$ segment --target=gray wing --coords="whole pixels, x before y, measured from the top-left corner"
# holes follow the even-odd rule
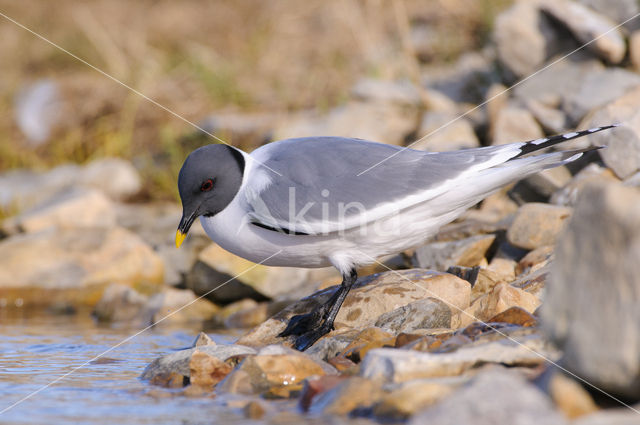
[[[432,198],[446,191],[452,182],[462,175],[480,169],[484,169],[504,162],[518,154],[522,143],[452,152],[430,153],[356,139],[328,137],[283,140],[263,146],[250,155],[256,160],[254,170],[244,193],[251,221],[259,226],[296,233],[315,234],[333,232],[350,228],[375,220]]]

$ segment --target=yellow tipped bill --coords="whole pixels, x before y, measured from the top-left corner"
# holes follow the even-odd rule
[[[176,233],[175,242],[176,248],[179,248],[182,244],[187,235],[188,234],[184,233],[178,229]]]

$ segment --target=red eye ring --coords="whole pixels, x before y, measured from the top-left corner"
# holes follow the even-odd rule
[[[204,181],[201,186],[200,188],[201,192],[205,192],[210,191],[213,187],[213,180],[211,179],[207,179],[209,180]]]

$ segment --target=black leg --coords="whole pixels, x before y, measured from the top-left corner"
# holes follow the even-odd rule
[[[348,275],[343,275],[343,280],[340,287],[325,304],[318,307],[309,313],[292,317],[286,329],[277,336],[282,337],[292,335],[297,336],[294,347],[302,352],[312,345],[321,337],[332,330],[335,318],[343,302],[357,278],[356,270],[352,269]]]

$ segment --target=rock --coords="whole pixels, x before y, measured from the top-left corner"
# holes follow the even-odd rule
[[[494,257],[486,268],[487,271],[494,274],[488,278],[491,289],[496,284],[502,282],[510,282],[514,280],[516,275],[515,270],[517,263],[516,261],[510,258],[506,258]],[[485,287],[481,286],[479,290]]]
[[[582,190],[590,184],[604,181],[611,182],[619,182],[611,170],[602,167],[594,163],[592,163],[584,168],[564,187],[553,194],[550,199],[550,202],[555,205],[570,206],[574,206]]]
[[[488,320],[489,323],[507,323],[525,327],[531,327],[536,326],[538,322],[536,318],[530,313],[526,310],[519,307],[511,307],[498,314]]]
[[[470,148],[479,147],[480,143],[475,133],[470,121],[464,118],[459,118],[457,113],[452,113],[433,111],[428,111],[424,113],[418,132],[422,137],[417,143],[411,145],[411,149],[424,150],[438,152]]]
[[[545,293],[544,290],[550,273],[551,265],[547,263],[534,271],[529,272],[531,273],[521,275],[519,278],[511,283],[512,287],[524,290],[524,291],[533,295],[542,301]]]
[[[492,145],[498,145],[520,141],[525,141],[532,140],[544,137],[542,130],[531,113],[526,109],[514,106],[507,106],[498,112],[497,120],[493,126]]]
[[[157,285],[162,282],[163,266],[161,259],[137,235],[118,227],[107,229],[52,229],[30,234],[21,234],[0,240],[0,256],[3,260],[0,270],[0,298],[11,304],[20,299],[23,306],[45,306],[61,303],[93,306],[99,301],[105,288],[112,283],[120,283],[148,293],[157,290]]]
[[[308,295],[317,287],[317,283],[326,278],[339,275],[333,268],[314,269],[290,268],[280,268],[258,265],[228,252],[215,244],[211,244],[198,254],[198,261],[189,272],[186,278],[185,285],[199,295],[210,292],[206,297],[218,304],[228,304],[246,298],[263,301],[278,297],[287,297],[287,299],[295,299]]]
[[[430,297],[438,298],[457,310],[466,308],[469,304],[470,288],[469,283],[452,275],[417,269],[386,272],[359,279],[347,297],[337,316],[335,324],[337,330],[341,327],[365,329],[374,325],[379,316],[414,301]],[[334,287],[320,291],[284,309],[250,332],[239,339],[238,343],[255,346],[283,342],[277,336],[286,326],[287,321],[294,315],[306,313],[316,306],[327,301],[338,287]]]
[[[488,321],[494,316],[514,306],[523,308],[531,314],[540,306],[541,302],[536,296],[522,290],[503,283],[499,283],[490,292],[476,299],[470,307],[459,314],[460,321],[457,327],[463,327],[474,321]]]
[[[563,412],[564,416],[570,419],[574,419],[597,411],[598,408],[591,396],[580,383],[554,369],[551,374],[547,387],[547,391],[558,409]]]
[[[365,408],[373,406],[382,396],[383,392],[379,383],[360,377],[353,377],[339,383],[331,389],[314,397],[309,408],[310,414],[341,415],[346,415],[358,408]]]
[[[400,420],[408,418],[417,412],[436,403],[445,397],[449,396],[461,382],[450,383],[443,379],[416,379],[401,384],[388,393],[384,395],[379,403],[374,406],[374,415],[384,418]]]
[[[503,276],[489,268],[479,268],[478,273],[476,281],[472,288],[471,294],[471,298],[472,302],[481,296],[485,294],[490,292],[495,286],[501,283],[507,283],[507,279]]]
[[[552,0],[542,2],[542,9],[567,28],[576,38],[581,43],[588,43],[587,48],[608,62],[615,64],[621,62],[625,55],[626,47],[623,35],[612,20],[576,2],[568,0]]]
[[[139,174],[133,165],[129,162],[125,160],[117,158],[102,158],[89,163],[83,167],[80,177],[80,181],[82,185],[101,190],[112,199],[117,200],[124,200],[133,196],[141,190],[142,186],[142,180]]]
[[[572,425],[634,425],[638,423],[638,413],[626,408],[619,408],[617,409],[608,409],[599,411],[592,414],[583,416],[572,422]],[[638,410],[636,405],[636,410]]]
[[[354,137],[389,144],[402,145],[407,137],[416,130],[418,122],[418,108],[400,107],[379,102],[367,102],[351,101],[344,105],[334,108],[326,115],[319,115],[315,113],[302,114],[278,125],[275,130],[274,136],[275,140],[297,137],[316,136],[320,134],[327,136]]]
[[[515,272],[519,275],[525,272],[529,272],[534,271],[538,268],[547,263],[550,258],[552,257],[554,249],[554,245],[549,245],[545,246],[542,246],[531,251],[526,255],[519,261]]]
[[[434,352],[423,352],[403,349],[381,348],[371,350],[364,359],[360,367],[360,375],[370,379],[379,379],[389,382],[397,383],[422,378],[429,378],[459,375],[473,368],[486,363],[495,363],[507,365],[538,365],[546,361],[536,353],[543,354],[546,358],[557,359],[558,355],[539,335],[531,334],[523,337],[511,336],[517,343],[509,339],[503,338],[494,341],[477,343],[464,345],[452,351]]]
[[[246,404],[243,410],[245,417],[249,419],[256,420],[262,419],[265,415],[267,411],[267,408],[264,403],[254,400]]]
[[[243,148],[252,147],[257,147],[267,142],[271,139],[271,135],[276,118],[273,114],[267,113],[249,113],[245,112],[241,113],[226,112],[224,113],[218,113],[209,116],[199,123],[199,126],[210,133],[218,135],[224,140],[232,141],[235,146],[241,145]]]
[[[547,199],[553,195],[556,192],[571,182],[572,176],[566,165],[544,170],[529,177],[525,180],[526,184],[539,195]]]
[[[359,333],[339,355],[339,357],[344,357],[358,363],[361,359],[365,357],[367,352],[374,348],[389,347],[393,347],[395,344],[395,337],[393,334],[381,329],[377,327],[372,327],[366,329]]]
[[[637,72],[640,71],[640,30],[636,30],[630,35],[629,40],[629,52],[630,60],[634,70]]]
[[[599,136],[595,134],[589,138],[593,145],[608,146],[600,154],[604,162],[619,178],[624,179],[640,170],[640,117],[638,96],[640,96],[640,86],[627,90],[610,103],[594,112],[584,120],[583,124],[587,125],[595,122],[624,123],[623,126],[611,129]]]
[[[636,189],[625,187],[619,184],[598,184],[584,189],[577,203],[574,214],[556,248],[556,259],[552,265],[552,278],[547,290],[546,302],[541,312],[544,327],[553,340],[564,350],[563,365],[569,370],[605,391],[638,400],[640,396],[640,358],[637,354],[640,343],[640,311],[637,307],[640,301],[640,232],[640,195]]]
[[[519,1],[508,9],[497,16],[493,36],[497,48],[498,60],[518,79],[527,76],[539,70],[548,58],[564,50],[569,50],[566,42],[562,42],[561,37],[555,30],[552,24],[547,17],[540,13],[537,2],[529,1]]]
[[[330,360],[344,351],[361,332],[356,329],[350,329],[342,328],[345,330],[336,331],[329,335],[321,339],[304,352],[318,359],[330,362]]]
[[[440,271],[444,271],[453,266],[473,267],[478,266],[485,257],[487,251],[495,239],[495,235],[477,235],[464,239],[455,241],[435,242],[420,247],[415,250],[412,262],[417,267],[434,269]]]
[[[567,423],[559,413],[555,411],[547,397],[516,372],[497,369],[492,369],[480,374],[467,385],[446,398],[437,404],[413,416],[408,425],[428,424],[433,425],[448,425],[472,423],[479,425],[497,424],[532,425],[540,423],[558,425],[563,425]]]
[[[607,0],[577,0],[580,4],[584,5],[600,14],[609,18],[616,23],[622,23],[637,14],[640,10],[638,3],[634,0],[617,0],[614,2]],[[624,24],[624,28],[630,29],[637,28],[637,22],[633,20]]]
[[[228,315],[224,322],[225,327],[230,328],[236,328],[247,329],[258,325],[265,321],[268,317],[267,310],[268,312],[268,304],[263,302],[264,303],[256,303],[255,307],[239,310]]]
[[[392,333],[397,334],[401,332],[411,332],[417,329],[448,328],[451,326],[451,311],[450,307],[441,301],[434,298],[426,298],[411,303],[380,316],[376,322],[375,326]]]
[[[343,375],[324,375],[322,376],[312,376],[304,381],[304,387],[301,395],[299,404],[304,411],[308,411],[309,408],[314,397],[320,394],[330,390],[342,382],[349,378]]]
[[[93,315],[101,322],[133,322],[140,319],[140,313],[148,301],[149,297],[141,294],[133,288],[123,284],[110,284],[105,290],[93,311]]]
[[[72,189],[69,191],[56,193],[48,200],[23,212],[19,215],[2,223],[3,230],[9,234],[24,232],[30,233],[56,227],[65,228],[106,228],[114,226],[116,222],[116,213],[112,202],[100,191],[89,189]]]
[[[522,206],[518,211],[507,233],[507,239],[511,244],[524,249],[533,249],[547,245],[552,245],[573,211],[569,208],[537,203],[529,203]]]
[[[215,341],[212,340],[206,333],[202,332],[200,332],[194,341],[192,345],[192,348],[209,345],[216,345]]]
[[[301,387],[303,380],[311,376],[331,375],[337,373],[333,367],[306,354],[279,346],[267,346],[260,350],[256,355],[245,358],[232,374],[243,372],[249,376],[253,392],[263,392],[268,391],[273,387]]]
[[[629,96],[631,91],[640,85],[640,75],[620,68],[610,68],[600,72],[595,72],[586,75],[580,87],[574,92],[568,95],[563,104],[563,108],[573,122],[578,122],[590,111],[596,108],[601,107],[624,96],[625,102],[629,102]]]
[[[225,361],[235,356],[252,355],[256,353],[255,349],[241,345],[206,345],[182,350],[157,358],[146,367],[141,376],[142,380],[153,380],[163,376],[167,376],[174,374],[188,378],[190,377],[190,364],[192,356],[196,351],[202,353],[215,357],[221,361]]]
[[[409,80],[397,81],[380,80],[369,78],[363,78],[358,80],[351,90],[351,96],[358,101],[367,102],[378,102],[390,104],[395,104],[400,106],[419,107],[422,105],[422,101],[420,91]]]
[[[190,290],[182,290],[169,287],[165,287],[162,292],[156,294],[151,297],[145,306],[141,314],[147,324],[179,324],[203,322],[209,320],[220,308],[204,298],[199,298]]]
[[[219,358],[196,348],[190,358],[189,365],[190,381],[191,385],[203,387],[210,389],[218,383],[232,371],[233,367]]]
[[[542,127],[546,131],[553,134],[559,134],[568,131],[567,115],[562,110],[558,109],[559,103],[553,107],[537,99],[531,99],[525,103],[527,108]]]

